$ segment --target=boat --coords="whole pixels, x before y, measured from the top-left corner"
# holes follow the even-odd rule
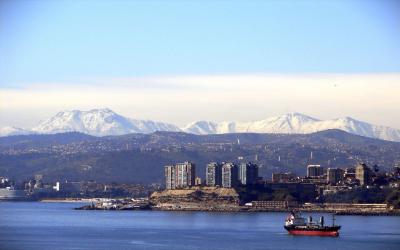
[[[319,222],[313,222],[312,216],[309,216],[308,222],[304,217],[302,217],[300,213],[292,212],[286,219],[284,227],[288,232],[289,234],[294,235],[318,236],[327,236],[338,237],[341,226],[335,224],[335,219],[333,214],[332,216],[332,225],[328,226],[324,224],[324,216],[320,216]]]

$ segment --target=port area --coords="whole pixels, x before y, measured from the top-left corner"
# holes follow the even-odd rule
[[[136,199],[132,198],[125,198],[121,199],[91,199],[91,200],[90,204],[75,208],[75,210],[147,210],[151,209],[148,198],[138,198]]]

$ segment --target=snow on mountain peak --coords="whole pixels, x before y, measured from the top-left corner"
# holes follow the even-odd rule
[[[296,134],[305,134],[317,132],[330,129],[339,129],[354,134],[368,137],[394,141],[400,141],[400,130],[393,129],[388,127],[374,125],[348,117],[329,120],[321,120],[299,113],[289,113],[283,115],[270,117],[262,120],[247,122],[226,122],[216,123],[204,121],[192,123],[181,129],[186,132],[197,134],[211,134],[234,133],[252,132],[253,133],[273,133]],[[204,124],[213,124],[213,126],[209,126],[204,130]]]
[[[122,116],[107,108],[101,109],[94,109],[86,111],[74,110],[67,110],[61,111],[52,117],[46,120],[41,122],[35,127],[29,130],[13,127],[8,127],[0,128],[0,136],[14,135],[35,133],[42,134],[47,134],[67,132],[80,132],[96,136],[115,135],[119,135],[131,133],[151,133],[157,131],[171,131],[175,132],[182,131],[189,133],[198,134],[248,133],[272,133],[295,134],[305,134],[317,132],[330,129],[339,129],[354,134],[368,137],[400,142],[400,130],[387,127],[374,125],[348,117],[328,120],[320,120],[297,112],[267,118],[261,120],[246,122],[233,122],[227,121],[223,122],[199,121],[193,122],[185,126],[181,129],[172,124],[145,120],[132,119]]]
[[[32,129],[35,133],[53,133],[70,132],[75,131],[97,136],[112,135],[119,135],[131,133],[149,133],[157,131],[178,131],[180,129],[173,125],[164,123],[149,121],[129,119],[118,114],[111,110],[106,108],[107,109],[94,109],[87,111],[74,110],[68,111],[61,111],[49,119],[42,122]]]
[[[189,124],[182,128],[183,131],[192,131],[189,133],[200,134],[212,134],[214,133],[219,129],[217,128],[218,124],[214,122],[204,121],[196,121],[198,122],[193,122]]]

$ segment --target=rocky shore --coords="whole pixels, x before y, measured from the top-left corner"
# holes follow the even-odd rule
[[[175,211],[212,211],[235,212],[240,211],[243,209],[240,204],[239,194],[234,189],[230,188],[200,187],[193,187],[193,188],[174,190],[167,190],[155,192],[151,195],[149,200],[152,207],[152,209],[158,210]]]
[[[220,212],[289,212],[294,210],[303,212],[332,213],[339,215],[381,215],[400,216],[400,210],[389,206],[386,204],[358,204],[336,203],[307,203],[301,204],[296,202],[280,201],[255,201],[243,204],[240,200],[239,194],[232,188],[198,187],[191,187],[193,188],[170,190],[158,191],[151,194],[150,198],[134,199],[122,199],[106,200],[95,202],[76,209],[85,210],[142,210],[179,211],[197,211]]]

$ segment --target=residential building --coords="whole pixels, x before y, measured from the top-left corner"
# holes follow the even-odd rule
[[[356,167],[355,173],[356,175],[356,179],[359,181],[360,185],[367,185],[371,183],[372,175],[371,170],[367,165],[363,163],[359,163]]]
[[[195,185],[195,164],[190,162],[186,162],[182,163],[177,163],[175,166],[176,170],[176,188],[183,188],[190,187]]]
[[[309,177],[310,178],[323,176],[323,168],[319,165],[308,165],[307,168],[307,177]]]
[[[195,185],[195,164],[190,162],[185,162],[183,163],[177,163],[176,165],[172,166],[165,166],[165,177],[166,189],[174,189],[185,188],[190,187]]]
[[[237,185],[238,181],[238,168],[236,164],[232,163],[224,163],[222,167],[222,187],[229,188],[234,187]]]
[[[344,176],[344,170],[339,168],[328,168],[327,171],[327,181],[329,184],[336,185],[338,182],[343,180]]]
[[[255,164],[250,162],[248,163],[241,163],[239,166],[239,180],[242,185],[246,185],[253,184],[257,181],[258,175],[258,166]]]
[[[221,186],[222,184],[222,164],[214,162],[210,162],[212,163],[207,164],[206,171],[206,185],[209,186]]]
[[[175,166],[165,166],[165,180],[166,189],[174,189],[176,188],[175,181]]]

